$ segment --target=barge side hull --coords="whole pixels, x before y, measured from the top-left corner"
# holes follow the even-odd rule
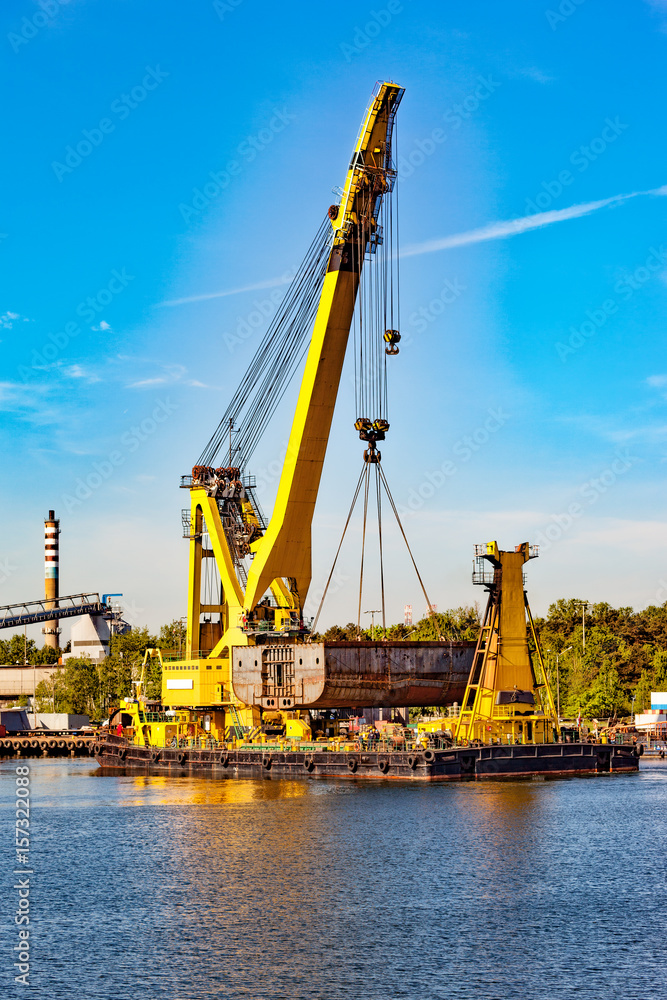
[[[230,777],[309,777],[443,781],[534,779],[637,772],[639,761],[632,747],[620,745],[601,745],[581,743],[502,747],[459,748],[421,752],[329,751],[280,751],[205,749],[176,750],[134,746],[117,737],[96,747],[95,759],[102,768],[161,775],[219,778]]]

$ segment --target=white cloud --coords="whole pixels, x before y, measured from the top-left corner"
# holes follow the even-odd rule
[[[283,275],[283,276],[266,280],[252,284],[240,287],[166,301],[158,304],[161,306],[174,306],[189,303],[230,296],[246,292],[262,290],[279,286],[289,284],[292,279],[292,275]]]
[[[667,184],[658,188],[645,191],[637,191],[590,202],[577,204],[563,209],[546,211],[514,219],[495,222],[473,230],[427,241],[407,247],[402,251],[401,256],[406,257],[425,254],[491,240],[508,238],[531,230],[545,227],[556,223],[586,216],[606,207],[619,205],[633,198],[644,196],[667,196]]]
[[[10,382],[0,382],[0,403],[5,402],[9,402],[14,397],[16,390],[22,387]]]
[[[516,71],[516,75],[525,77],[541,84],[545,84],[553,82],[555,78],[543,72],[538,67],[527,67]]]
[[[36,426],[43,426],[61,422],[63,415],[55,406],[48,402],[47,397],[51,387],[34,383],[14,383],[6,381],[0,383],[0,410],[10,414],[19,419]]]
[[[90,328],[95,332],[106,331],[111,330],[111,325],[102,319],[98,325]]]
[[[172,384],[181,381],[187,372],[186,367],[179,365],[167,365],[156,362],[151,363],[157,367],[161,374],[159,374],[136,380],[136,381],[129,383],[127,387],[133,389],[139,389],[148,388],[159,385]],[[129,358],[124,357],[120,360],[134,360]],[[138,362],[133,361],[135,369]]]
[[[168,379],[164,377],[157,377],[153,378],[141,380],[129,384],[128,388],[144,388],[167,383]]]
[[[100,377],[94,373],[88,371],[78,364],[74,364],[69,366],[63,366],[61,370],[66,377],[73,379],[81,379],[86,381],[90,384],[96,383],[101,381]]]
[[[0,315],[0,328],[5,329],[12,329],[14,321],[20,318],[20,315],[11,311],[7,311]]]
[[[667,386],[667,375],[661,374],[663,375],[656,375],[650,376],[645,380],[649,386],[660,388],[666,386]]]

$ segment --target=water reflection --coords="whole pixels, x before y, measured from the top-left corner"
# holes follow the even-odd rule
[[[158,805],[208,805],[243,804],[280,798],[301,798],[307,790],[303,782],[285,780],[281,782],[241,779],[226,779],[219,781],[202,778],[135,775],[115,776],[118,790],[118,805],[127,806]]]
[[[277,779],[225,780],[102,774],[87,761],[42,761],[32,766],[36,922],[40,930],[33,975],[44,996],[133,996],[139,984],[146,1000],[216,997],[232,1000],[334,1000],[344,997],[468,1000],[472,997],[542,1000],[591,999],[608,994],[636,1000],[662,995],[663,889],[667,873],[666,830],[667,762],[643,761],[640,775],[554,782],[440,786]],[[0,765],[2,836],[9,840],[14,764]]]

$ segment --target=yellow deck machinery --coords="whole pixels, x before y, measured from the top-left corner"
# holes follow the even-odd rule
[[[475,547],[473,582],[486,587],[489,597],[455,734],[456,740],[485,744],[506,743],[525,743],[538,744],[554,742],[558,737],[558,721],[551,691],[546,676],[541,649],[524,587],[524,563],[538,555],[537,547],[522,543],[513,551],[501,551],[495,541]],[[531,654],[529,637],[535,649]]]
[[[202,456],[181,485],[190,491],[190,509],[184,513],[184,533],[190,542],[187,639],[184,658],[164,663],[163,705],[202,708],[212,711],[217,731],[241,724],[247,728],[258,725],[260,710],[243,704],[233,693],[230,656],[232,648],[253,645],[257,634],[268,632],[287,642],[304,638],[303,607],[311,580],[311,525],[340,378],[363,270],[383,248],[385,262],[393,257],[393,218],[389,201],[395,178],[392,156],[392,128],[404,90],[391,82],[377,84],[357,138],[339,203],[331,208],[241,384]],[[278,404],[307,346],[307,356],[272,516],[267,524],[257,503],[254,480],[242,473],[261,433]],[[393,326],[393,299],[380,313],[386,329],[371,340],[370,304],[380,287],[370,282],[359,305],[362,364],[371,365],[396,352],[400,336]],[[362,413],[355,425],[372,450],[388,429],[381,400],[375,399],[377,412]],[[374,275],[382,272],[382,267],[371,266]]]

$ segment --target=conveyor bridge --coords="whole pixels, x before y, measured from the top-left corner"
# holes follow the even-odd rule
[[[49,621],[83,615],[97,615],[112,614],[112,609],[105,599],[108,595],[104,594],[101,601],[99,594],[95,592],[58,597],[58,607],[46,607],[50,602],[45,599],[14,604],[0,607],[0,629],[7,628],[14,628]]]

